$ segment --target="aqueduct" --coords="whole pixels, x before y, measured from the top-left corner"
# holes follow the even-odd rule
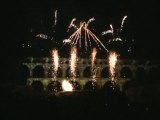
[[[118,62],[116,68],[116,72],[118,79],[120,83],[124,83],[126,80],[130,80],[135,77],[138,76],[148,75],[150,73],[158,71],[158,66],[152,62],[148,60],[143,60],[139,61],[135,60],[118,60]],[[52,78],[53,77],[51,73],[52,73],[52,62],[51,58],[34,58],[30,57],[32,58],[27,58],[24,60],[22,64],[24,69],[27,71],[28,71],[27,80],[27,85],[31,85],[33,81],[40,81],[45,86],[47,86],[49,82]],[[77,73],[77,79],[75,80],[79,81],[82,86],[86,83],[86,80],[91,79],[91,70],[90,72],[91,64],[90,59],[88,59],[82,58],[78,60],[77,65],[76,71]],[[106,81],[110,79],[109,76],[109,70],[108,61],[105,59],[96,59],[95,63],[97,70],[97,82],[99,85],[103,85]],[[64,79],[69,79],[70,76],[69,75],[70,70],[69,63],[69,59],[67,58],[60,58],[60,65],[58,70],[57,79],[58,81],[62,81]]]

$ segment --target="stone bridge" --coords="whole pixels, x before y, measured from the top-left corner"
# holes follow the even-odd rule
[[[134,60],[118,60],[117,64],[116,65],[116,75],[120,84],[123,84],[125,81],[130,80],[136,77],[141,76],[146,76],[158,70],[159,69],[156,63],[154,63],[148,60],[138,60],[140,61]],[[27,85],[31,85],[33,81],[41,81],[44,86],[47,86],[49,82],[53,77],[52,70],[53,72],[52,63],[52,59],[50,58],[26,58],[23,62],[22,64],[23,70],[28,71],[27,74]],[[82,58],[77,61],[77,65],[76,70],[77,76],[76,80],[79,81],[82,86],[86,83],[87,80],[91,79],[91,63],[90,59],[89,59]],[[110,80],[109,69],[109,67],[107,59],[96,59],[95,63],[96,69],[96,75],[97,83],[101,86],[107,81],[105,80]],[[69,59],[67,58],[60,58],[59,62],[60,64],[57,75],[57,79],[58,81],[62,81],[64,79],[70,79],[70,70]]]

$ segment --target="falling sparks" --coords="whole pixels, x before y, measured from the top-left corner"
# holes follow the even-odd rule
[[[101,36],[102,35],[105,35],[111,33],[113,36],[114,31],[112,30],[114,30],[112,24],[110,24],[110,26],[111,30],[109,30],[102,32]]]
[[[74,80],[76,76],[76,70],[77,56],[77,51],[76,47],[72,47],[71,50],[70,64],[71,75],[73,79]]]
[[[93,18],[89,19],[86,25],[87,25],[87,28],[88,26],[91,22],[95,21],[95,20],[94,16]]]
[[[62,87],[63,91],[72,91],[73,89],[72,84],[70,84],[70,82],[66,80],[65,79],[62,83]]]
[[[102,35],[109,34],[109,33],[113,33],[112,30],[108,30],[103,32],[102,31]]]
[[[57,13],[58,11],[56,9],[53,15],[53,22],[52,26],[51,33],[48,37],[48,39],[49,39],[58,44],[60,44],[58,42],[54,40],[54,35],[56,31],[56,26],[58,21],[57,18]]]
[[[69,39],[65,39],[64,38],[63,43],[70,43],[72,41]]]
[[[59,61],[58,52],[57,50],[53,50],[52,52],[52,56],[53,66],[54,74],[54,78],[56,78],[59,65]]]
[[[118,54],[117,56],[116,52],[111,52],[109,55],[109,69],[112,82],[113,81],[115,81],[116,74],[115,76],[116,72],[115,70],[117,61]]]
[[[93,50],[91,56],[91,68],[92,78],[95,79],[96,77],[96,68],[95,63],[97,51],[96,48],[93,48]]]
[[[101,35],[105,35],[110,34],[112,35],[113,39],[109,40],[109,44],[110,43],[113,41],[122,41],[122,37],[121,39],[120,34],[121,33],[123,29],[124,21],[126,20],[127,16],[124,16],[122,20],[120,29],[117,29],[116,32],[113,28],[113,26],[114,25],[110,24],[110,29],[106,31],[103,31]]]
[[[73,27],[76,29],[77,29],[77,27],[74,23],[75,20],[76,22],[76,18],[73,18],[71,21],[71,22],[68,28],[67,32],[69,32],[69,29]]]
[[[48,35],[44,34],[38,34],[35,36],[43,39],[48,39],[50,37]]]
[[[55,19],[54,24],[55,26],[57,23],[57,11],[56,9],[54,16]]]
[[[80,26],[78,27],[73,23],[76,19],[77,18],[72,19],[72,20],[68,28],[74,27],[77,30],[66,40],[69,40],[69,42],[64,42],[63,40],[64,44],[64,45],[68,43],[71,45],[77,45],[77,43],[79,47],[82,47],[82,44],[84,44],[85,48],[86,51],[88,46],[90,46],[91,47],[93,43],[91,42],[94,41],[100,50],[102,46],[108,53],[108,50],[107,49],[103,44],[97,37],[93,32],[88,29],[88,25],[93,21],[96,19],[94,17],[90,19],[89,18],[88,22],[80,22]]]
[[[124,16],[122,20],[121,26],[121,30],[122,32],[124,21],[126,20],[127,16]]]

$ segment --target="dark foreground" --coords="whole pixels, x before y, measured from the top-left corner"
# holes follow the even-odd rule
[[[82,91],[64,92],[60,92],[54,95],[49,94],[43,91],[38,91],[33,89],[26,86],[20,87],[7,86],[2,86],[1,89],[0,108],[1,112],[0,117],[1,120],[33,120],[31,119],[37,120],[41,119],[45,120],[52,119],[96,119],[101,120],[99,119],[117,120],[150,120],[159,119],[160,111],[160,105],[158,101],[153,98],[149,98],[151,101],[143,101],[134,102],[133,97],[138,100],[139,98],[133,94],[136,90],[131,90],[126,93],[118,91],[110,91],[106,92],[106,91],[101,89],[94,91]],[[128,97],[129,93],[133,95],[132,97]],[[142,97],[145,95],[143,93]]]

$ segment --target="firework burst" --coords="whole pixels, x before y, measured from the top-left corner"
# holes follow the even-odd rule
[[[123,33],[122,35],[124,24],[127,18],[127,16],[124,16],[122,19],[121,23],[120,28],[116,29],[115,30],[112,24],[110,24],[110,29],[106,31],[102,32],[101,36],[102,34],[102,36],[105,35],[111,35],[111,39],[108,40],[107,44],[110,44],[111,46],[113,45],[118,47],[115,47],[115,49],[119,49],[118,51],[121,51],[122,50],[120,46],[119,47],[119,44],[124,45],[123,47],[126,47],[124,48],[128,50],[126,51],[131,53],[132,51],[132,47],[134,40],[130,41],[127,41],[126,38],[125,39]],[[120,49],[118,48],[120,47]]]
[[[111,34],[113,38],[114,39],[109,40],[109,44],[110,43],[113,41],[122,41],[122,37],[121,39],[120,34],[122,32],[124,24],[125,19],[126,21],[127,16],[124,16],[122,20],[120,29],[115,30],[114,31],[113,26],[114,25],[110,24],[110,30],[109,30],[102,32],[101,36],[102,35],[103,35]]]
[[[107,48],[103,45],[103,44],[93,32],[88,28],[89,24],[95,20],[94,16],[93,18],[89,19],[87,22],[83,21],[85,22],[80,22],[80,23],[79,27],[74,24],[74,23],[76,20],[76,18],[73,18],[68,28],[68,32],[69,30],[69,29],[73,27],[74,28],[77,30],[67,39],[63,40],[63,44],[64,42],[63,47],[66,44],[70,44],[70,45],[75,46],[77,45],[80,49],[84,44],[86,52],[87,50],[87,49],[90,45],[90,48],[93,44],[96,44],[100,50],[101,48],[105,49],[108,52]],[[94,40],[94,43],[93,42]]]

